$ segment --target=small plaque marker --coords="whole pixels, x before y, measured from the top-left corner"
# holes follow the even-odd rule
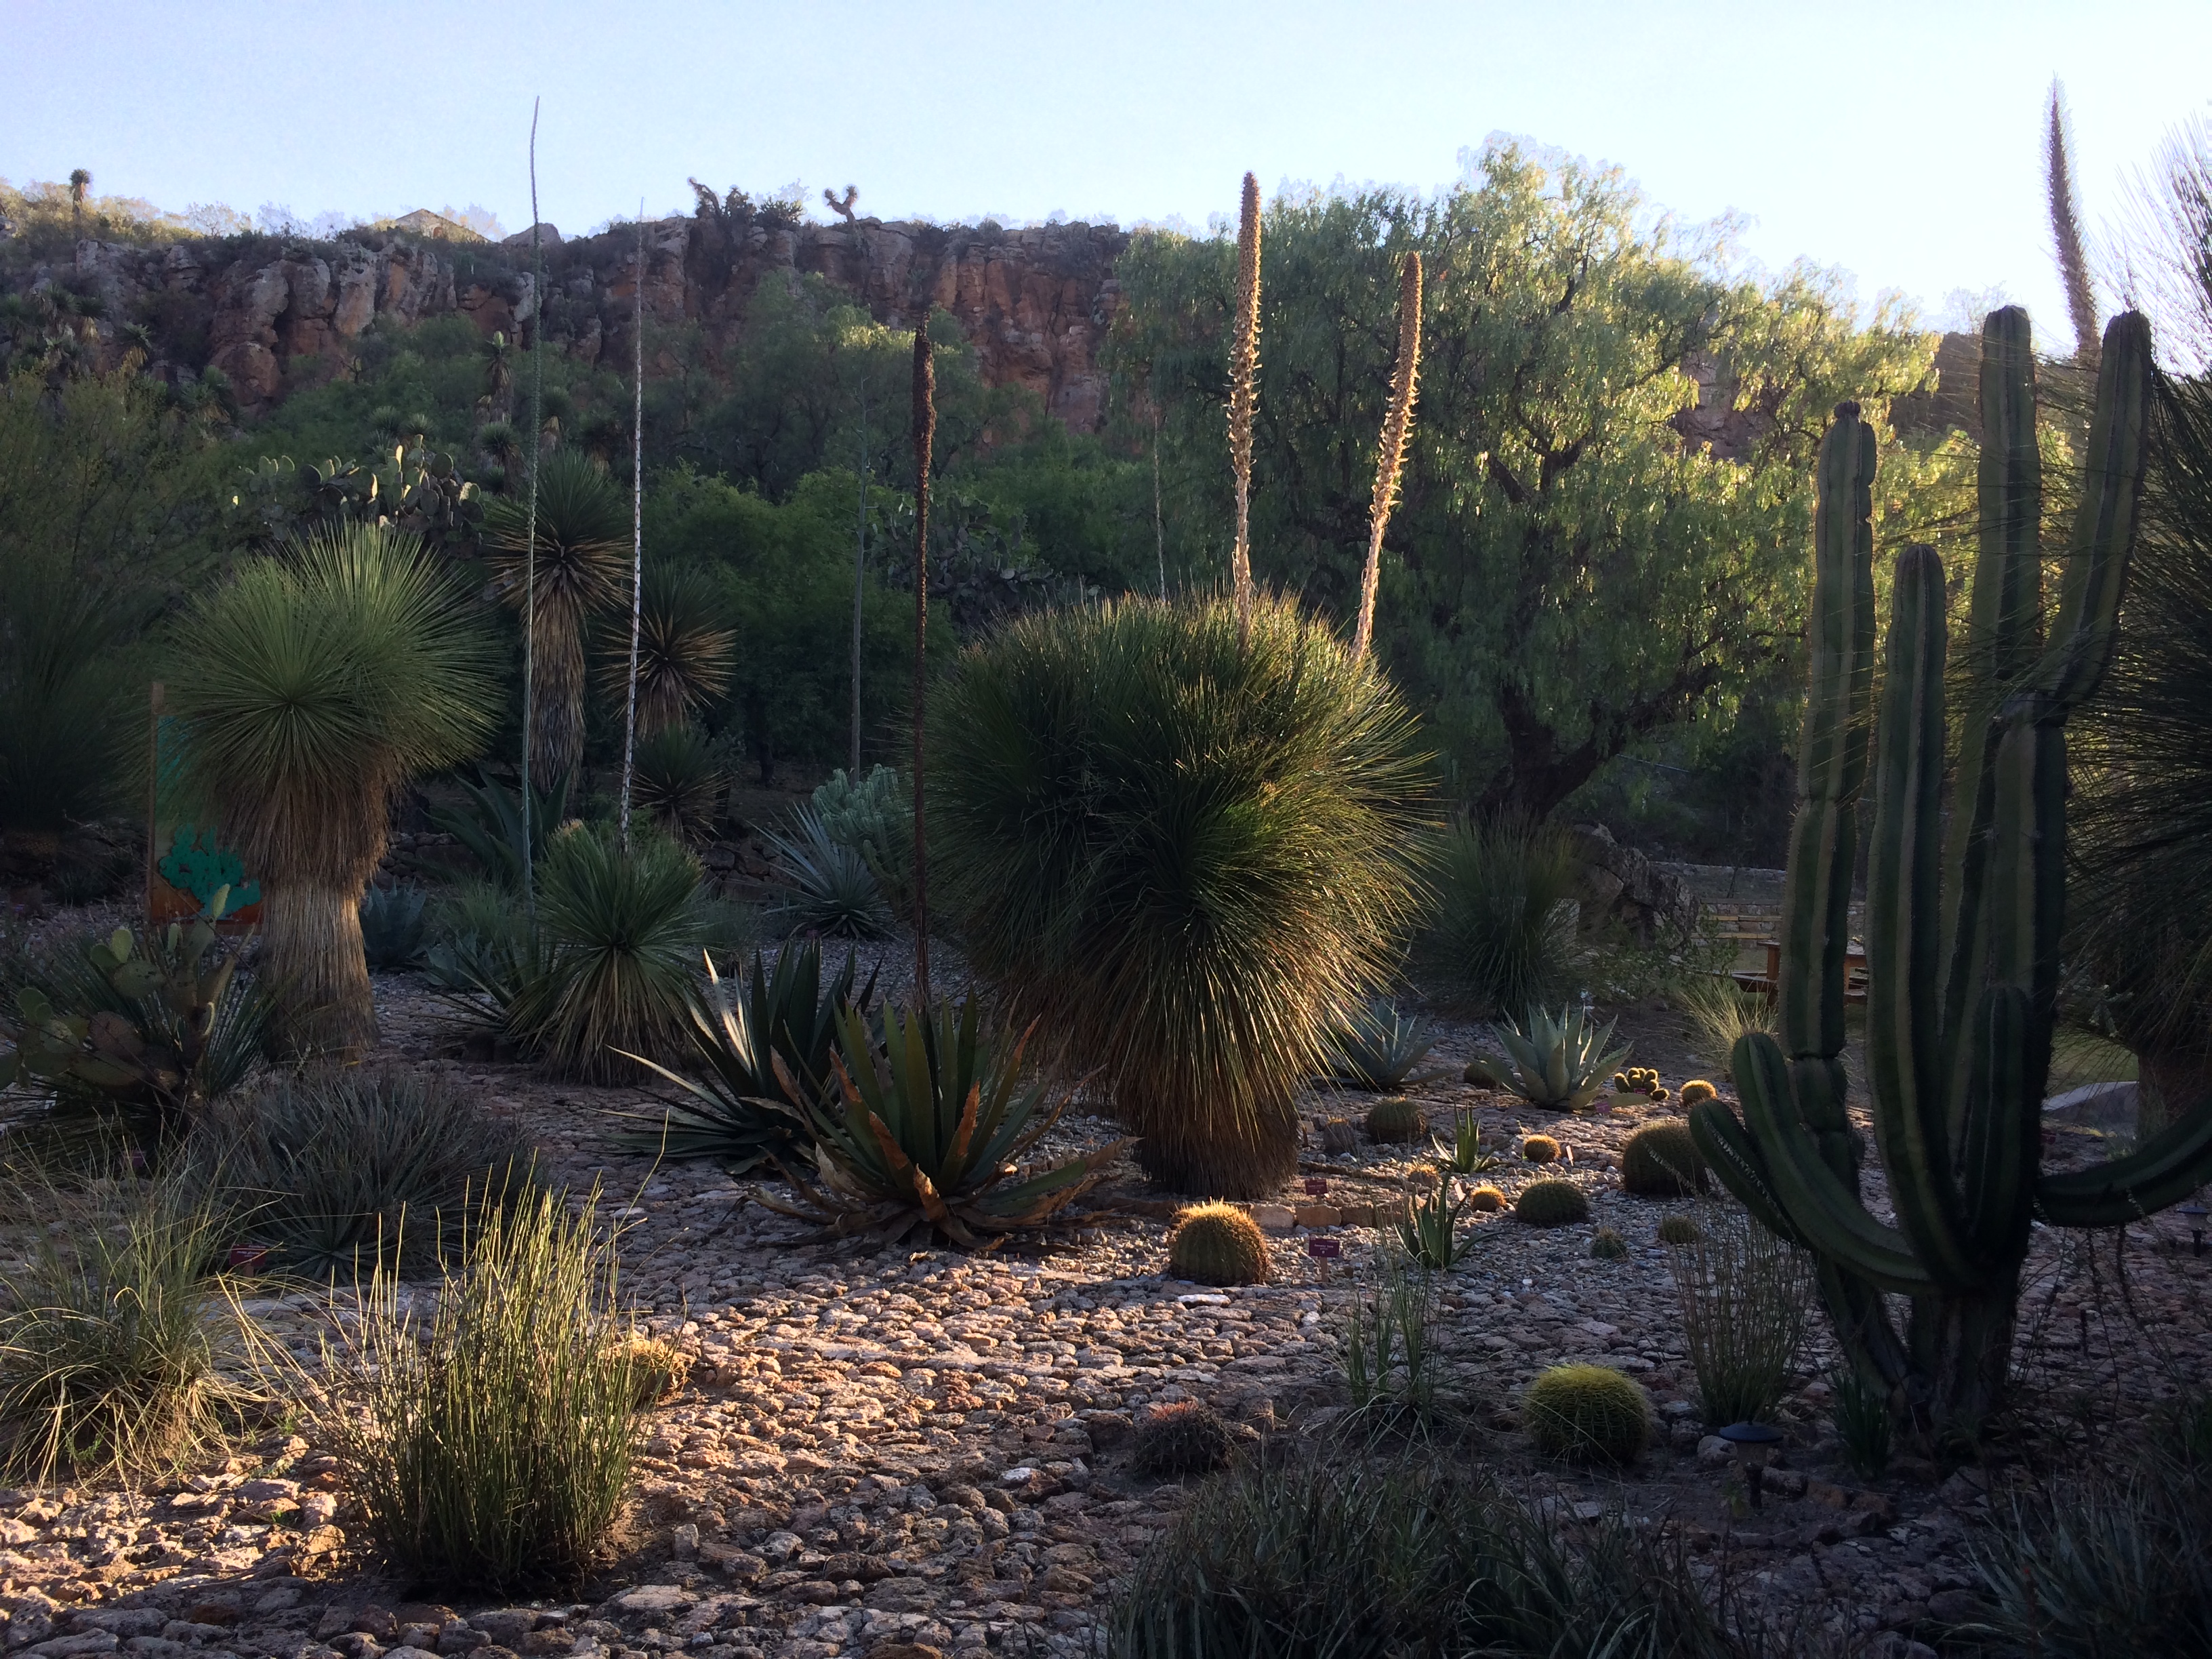
[[[1309,1237],[1307,1241],[1308,1254],[1314,1258],[1323,1260],[1333,1260],[1340,1258],[1342,1252],[1341,1241],[1336,1238],[1316,1235]]]

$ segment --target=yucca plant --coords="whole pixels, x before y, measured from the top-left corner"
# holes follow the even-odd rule
[[[1344,1026],[1331,1034],[1327,1052],[1328,1081],[1371,1093],[1390,1094],[1446,1075],[1449,1068],[1420,1065],[1435,1047],[1425,1021],[1401,1015],[1394,1005],[1380,1000],[1364,1005]]]
[[[1466,1208],[1466,1200],[1454,1200],[1448,1180],[1439,1182],[1432,1190],[1411,1199],[1395,1224],[1399,1243],[1411,1261],[1429,1271],[1449,1270],[1462,1253],[1459,1224]]]
[[[537,470],[533,595],[531,569],[532,542],[526,504],[512,496],[496,498],[487,510],[483,539],[496,593],[513,610],[532,609],[536,682],[530,743],[532,768],[540,781],[555,786],[572,776],[581,760],[584,734],[585,626],[590,615],[615,603],[629,568],[630,515],[619,491],[586,456],[561,450],[548,457]]]
[[[636,722],[641,744],[653,734],[682,725],[712,705],[727,689],[737,636],[724,623],[722,601],[711,577],[704,571],[656,566],[646,572],[639,617]],[[597,675],[600,692],[618,706],[627,701],[629,637],[627,625],[611,633],[601,652]]]
[[[1571,842],[1560,829],[1508,816],[1484,821],[1457,817],[1448,826],[1437,845],[1434,878],[1437,894],[1434,915],[1419,949],[1438,978],[1486,1009],[1520,1010],[1559,994],[1569,986],[1575,960],[1575,902],[1579,867]]]
[[[1415,912],[1426,781],[1412,723],[1385,677],[1285,599],[1256,599],[1246,642],[1233,604],[1218,599],[1173,605],[1133,599],[1022,618],[965,653],[943,693],[933,848],[942,892],[959,920],[971,967],[1000,991],[1012,1020],[1040,1022],[1079,1067],[1101,1070],[1151,1175],[1177,1190],[1237,1197],[1270,1197],[1295,1168],[1298,1127],[1291,1095],[1323,1060],[1328,1036],[1395,966],[1393,943]]]
[[[890,931],[891,917],[878,877],[862,849],[833,840],[818,814],[808,806],[795,810],[793,832],[788,836],[764,828],[761,834],[783,860],[786,895],[778,911],[790,931],[854,939],[881,938]]]
[[[626,1345],[615,1241],[604,1236],[594,1193],[572,1214],[563,1194],[542,1188],[512,1207],[488,1200],[471,1218],[465,1249],[449,1257],[444,1292],[428,1306],[404,1298],[398,1277],[380,1268],[365,1288],[361,1319],[325,1349],[319,1370],[290,1375],[319,1440],[335,1453],[368,1543],[407,1580],[500,1594],[576,1583],[598,1562],[623,1507],[645,1409],[640,1357]]]
[[[696,900],[702,872],[685,850],[656,836],[636,835],[627,854],[608,829],[578,824],[553,836],[541,872],[538,913],[544,966],[507,1010],[509,1030],[527,1049],[558,1074],[605,1081],[635,1074],[635,1056],[664,1056],[678,1049],[689,1024],[686,1009],[703,934]]]
[[[228,583],[190,606],[176,631],[167,702],[183,725],[187,769],[264,890],[263,974],[278,996],[278,1036],[292,1050],[356,1053],[374,1038],[375,1018],[356,905],[386,848],[390,799],[410,776],[466,758],[491,733],[498,687],[491,645],[463,598],[410,537],[357,522],[292,544],[282,556],[248,561]]]
[[[696,843],[710,838],[714,830],[716,803],[725,780],[705,738],[696,727],[678,723],[664,726],[640,741],[635,750],[633,798],[637,809],[679,841]]]
[[[665,1110],[657,1128],[628,1136],[629,1144],[678,1159],[713,1158],[738,1175],[794,1154],[810,1137],[805,1114],[784,1097],[795,1087],[802,1101],[820,1101],[831,1082],[839,1010],[849,1006],[866,1012],[872,995],[875,975],[856,989],[857,958],[848,952],[843,969],[824,985],[819,945],[787,945],[771,971],[756,951],[750,975],[732,984],[720,978],[708,962],[708,987],[689,1001],[690,1052],[684,1073],[646,1060],[647,1068],[681,1091],[681,1098],[663,1099]]]
[[[811,1180],[795,1165],[786,1171],[798,1202],[788,1206],[764,1198],[770,1207],[821,1223],[832,1237],[868,1232],[884,1243],[930,1229],[966,1247],[987,1236],[1044,1224],[1101,1177],[1126,1141],[1033,1170],[1018,1166],[1057,1121],[1062,1105],[1043,1084],[1024,1084],[1022,1068],[1026,1043],[984,1029],[979,998],[957,1006],[941,1001],[933,1010],[907,1014],[887,1005],[875,1020],[848,1004],[837,1010],[838,1051],[830,1062],[842,1102],[836,1111],[801,1098],[816,1139]]]
[[[217,1107],[197,1133],[191,1150],[193,1166],[208,1188],[225,1190],[246,1237],[269,1246],[270,1270],[311,1279],[352,1279],[380,1266],[411,1276],[434,1269],[474,1206],[521,1188],[528,1160],[527,1140],[513,1123],[489,1115],[472,1097],[402,1071],[346,1071],[286,1079],[254,1100]]]
[[[1496,1070],[1505,1087],[1535,1105],[1553,1110],[1578,1111],[1591,1102],[1632,1051],[1632,1044],[1607,1050],[1615,1027],[1610,1021],[1601,1032],[1593,1018],[1579,1007],[1568,1006],[1555,1018],[1540,1006],[1532,1006],[1520,1025],[1509,1021],[1492,1029],[1493,1036],[1505,1052],[1505,1063]]]

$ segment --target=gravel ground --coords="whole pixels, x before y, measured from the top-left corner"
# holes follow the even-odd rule
[[[422,1652],[580,1656],[914,1659],[921,1652],[1090,1653],[1117,1579],[1176,1515],[1186,1488],[1139,1478],[1128,1461],[1133,1424],[1152,1403],[1199,1397],[1259,1435],[1326,1435],[1346,1404],[1335,1335],[1376,1235],[1340,1226],[1340,1261],[1315,1259],[1304,1228],[1273,1237],[1273,1283],[1223,1292],[1164,1279],[1168,1202],[1126,1164],[1105,1184],[1125,1200],[1048,1238],[1018,1237],[991,1253],[817,1246],[710,1165],[659,1165],[609,1149],[608,1115],[649,1103],[636,1091],[550,1083],[522,1068],[458,1060],[420,983],[380,981],[385,1059],[438,1072],[528,1129],[554,1177],[608,1192],[624,1226],[624,1279],[642,1320],[696,1358],[683,1390],[654,1411],[620,1553],[573,1601],[428,1606],[362,1561],[331,1459],[281,1427],[228,1462],[147,1492],[0,1492],[0,1594],[8,1649],[41,1659],[102,1654],[419,1659]],[[1626,1134],[1666,1110],[1641,1101],[1562,1119],[1451,1081],[1417,1091],[1438,1133],[1471,1110],[1501,1148],[1539,1127],[1567,1144],[1561,1172],[1589,1194],[1591,1222],[1545,1231],[1483,1216],[1438,1307],[1440,1454],[1494,1466],[1516,1484],[1557,1499],[1563,1526],[1613,1505],[1678,1529],[1702,1572],[1725,1569],[1757,1605],[1804,1630],[1895,1654],[1975,1611],[1962,1549],[1995,1494],[2079,1461],[2087,1419],[2112,1443],[2182,1380],[2212,1375],[2212,1260],[2172,1250],[2173,1224],[2154,1222],[2097,1244],[2038,1231],[2017,1355],[2021,1406],[1981,1464],[1947,1468],[1905,1456],[1870,1486],[1845,1473],[1825,1422],[1825,1340],[1815,1326],[1784,1417],[1791,1437],[1765,1510],[1729,1521],[1654,1228],[1670,1205],[1622,1194],[1612,1165]],[[1662,1413],[1660,1444],[1625,1475],[1600,1479],[1539,1463],[1511,1424],[1511,1402],[1539,1369],[1565,1358],[1598,1358],[1638,1376]],[[1306,1160],[1330,1202],[1388,1200],[1407,1190],[1426,1150],[1363,1146],[1356,1153]],[[1619,1011],[1623,1032],[1674,1085],[1698,1071],[1678,1016],[1650,1003]],[[306,1354],[333,1313],[325,1297],[291,1295],[248,1304],[272,1333]],[[1051,1144],[1071,1150],[1115,1136],[1104,1119],[1070,1115]],[[1455,1079],[1477,1029],[1439,1016],[1440,1050]],[[1304,1103],[1310,1123],[1358,1112],[1365,1102],[1319,1092]],[[1630,1243],[1626,1260],[1592,1260],[1589,1238],[1607,1224]],[[1538,1172],[1510,1153],[1493,1176],[1510,1194]],[[2054,1157],[2089,1156],[2090,1143],[2060,1133]],[[941,988],[960,974],[949,952],[932,964]],[[902,953],[884,951],[886,989],[902,978]]]

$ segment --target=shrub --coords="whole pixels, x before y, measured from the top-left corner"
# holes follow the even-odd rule
[[[832,1065],[842,1098],[834,1115],[815,1101],[801,1102],[816,1140],[811,1155],[818,1183],[787,1171],[798,1201],[786,1212],[820,1222],[836,1237],[869,1228],[885,1243],[928,1228],[968,1246],[978,1237],[1042,1224],[1097,1181],[1127,1144],[1123,1140],[1039,1169],[1017,1167],[1057,1121],[1063,1102],[1048,1103],[1045,1085],[1022,1086],[1024,1042],[983,1029],[981,998],[971,997],[961,1006],[941,1001],[933,1012],[907,1014],[886,1006],[874,1021],[848,1005],[836,1010],[839,1052]]]
[[[1500,1011],[1537,1006],[1567,988],[1575,968],[1575,899],[1580,871],[1571,837],[1557,827],[1508,817],[1483,823],[1456,817],[1442,836],[1437,863],[1437,905],[1422,949],[1443,980],[1458,988],[1484,1008]]]
[[[1588,1199],[1581,1188],[1565,1179],[1547,1178],[1534,1182],[1522,1190],[1515,1202],[1515,1214],[1524,1223],[1541,1228],[1585,1222],[1590,1214]]]
[[[1724,1609],[1715,1611],[1680,1563],[1612,1514],[1589,1528],[1555,1528],[1486,1473],[1470,1474],[1425,1457],[1385,1461],[1354,1457],[1258,1461],[1200,1488],[1171,1527],[1151,1545],[1115,1597],[1103,1632],[1108,1659],[1198,1659],[1222,1654],[1324,1659],[1329,1656],[1488,1654],[1522,1659],[1564,1654],[1658,1655],[1724,1652]]]
[[[356,904],[386,848],[391,795],[408,777],[464,759],[489,736],[499,703],[492,649],[471,609],[413,538],[363,523],[293,544],[284,557],[248,560],[228,583],[192,605],[179,622],[167,700],[182,725],[187,765],[244,860],[270,895],[264,934],[264,978],[279,988],[279,1036],[295,1051],[356,1054],[375,1037],[375,1017]]]
[[[1668,1251],[1683,1331],[1701,1397],[1701,1416],[1708,1424],[1723,1425],[1770,1418],[1782,1397],[1817,1294],[1811,1261],[1803,1252],[1769,1231],[1740,1208],[1714,1205],[1705,1210],[1696,1237]]]
[[[1492,1213],[1503,1211],[1506,1206],[1506,1200],[1501,1189],[1493,1184],[1486,1183],[1472,1188],[1466,1197],[1470,1208],[1477,1212]]]
[[[1410,1145],[1423,1139],[1427,1132],[1426,1119],[1419,1105],[1407,1098],[1395,1098],[1378,1102],[1367,1114],[1364,1125],[1368,1136],[1380,1145]]]
[[[1648,1397],[1638,1383],[1617,1370],[1595,1364],[1566,1364],[1547,1369],[1531,1383],[1522,1400],[1522,1423],[1543,1455],[1579,1462],[1619,1465],[1633,1462],[1646,1449],[1651,1430]]]
[[[1774,1006],[1765,997],[1745,989],[1727,976],[1699,976],[1678,982],[1672,988],[1671,1000],[1688,1015],[1698,1051],[1720,1066],[1729,1066],[1735,1042],[1746,1035],[1774,1031]]]
[[[1134,1439],[1134,1465],[1139,1474],[1157,1478],[1206,1474],[1227,1464],[1234,1444],[1227,1424],[1210,1407],[1194,1400],[1154,1406],[1138,1421]]]
[[[1523,1161],[1534,1164],[1546,1164],[1558,1160],[1562,1155],[1563,1146],[1556,1138],[1547,1135],[1533,1133],[1523,1137],[1519,1152]]]
[[[0,1274],[10,1311],[0,1316],[0,1466],[13,1478],[41,1485],[65,1474],[137,1480],[167,1474],[216,1439],[243,1400],[218,1375],[220,1300],[208,1271],[222,1250],[222,1217],[212,1203],[164,1181],[101,1185],[88,1194],[46,1188],[15,1194],[18,1211],[52,1224],[37,1233],[27,1261]]]
[[[371,972],[398,972],[413,965],[423,949],[426,933],[425,919],[427,895],[420,886],[403,883],[388,889],[370,885],[363,893],[358,908],[365,960]]]
[[[933,808],[933,855],[975,970],[1006,995],[1012,1018],[1042,1020],[1079,1067],[1101,1067],[1149,1173],[1172,1188],[1236,1197],[1268,1197],[1294,1171],[1298,1130],[1292,1095],[1322,1060],[1328,1032],[1391,968],[1393,944],[1414,912],[1423,775],[1412,722],[1374,659],[1355,660],[1329,625],[1279,598],[1255,604],[1247,643],[1228,599],[1170,604],[1132,599],[1025,617],[966,653],[940,701],[942,809]]]
[[[1678,1213],[1662,1217],[1656,1226],[1656,1237],[1659,1243],[1670,1247],[1696,1244],[1703,1239],[1703,1232],[1697,1221],[1689,1215]]]
[[[1420,1066],[1435,1045],[1425,1021],[1401,1017],[1394,1006],[1379,1002],[1369,1004],[1330,1037],[1327,1054],[1328,1081],[1368,1092],[1385,1094],[1443,1076],[1443,1069]]]
[[[819,945],[787,945],[771,973],[756,952],[750,975],[732,988],[708,968],[709,984],[703,994],[695,990],[689,1006],[692,1069],[704,1073],[701,1082],[648,1061],[650,1070],[683,1092],[683,1098],[666,1100],[659,1129],[628,1137],[634,1149],[656,1151],[671,1158],[715,1158],[735,1175],[791,1158],[807,1138],[808,1122],[784,1097],[786,1077],[809,1099],[818,1099],[830,1083],[838,1010],[849,1005],[866,1011],[873,992],[874,975],[855,993],[857,958],[848,953],[843,969],[823,987]]]
[[[682,1041],[702,932],[696,901],[701,874],[696,860],[681,848],[654,835],[635,834],[629,854],[623,853],[611,829],[575,824],[552,837],[542,872],[538,912],[545,957],[543,971],[530,978],[508,1011],[508,1027],[526,1049],[559,1074],[605,1081],[634,1074],[641,1060],[670,1054]]]
[[[324,1356],[325,1380],[306,1393],[318,1438],[335,1453],[368,1539],[395,1571],[435,1584],[502,1593],[578,1580],[593,1565],[621,1510],[638,1441],[642,1382],[637,1361],[623,1346],[613,1243],[600,1237],[596,1194],[574,1215],[561,1194],[541,1190],[510,1211],[487,1203],[472,1223],[470,1246],[427,1317],[402,1304],[397,1279],[380,1270],[368,1284],[359,1324]]]
[[[1684,1197],[1705,1188],[1706,1167],[1686,1121],[1650,1123],[1632,1133],[1623,1147],[1621,1166],[1623,1189],[1633,1195],[1654,1198]]]
[[[790,836],[766,830],[762,834],[781,858],[786,895],[777,911],[785,927],[791,931],[852,939],[878,939],[890,932],[891,916],[878,876],[860,850],[832,841],[820,817],[807,807],[795,812],[795,830]]]
[[[1169,1269],[1173,1277],[1212,1285],[1264,1284],[1271,1278],[1271,1262],[1265,1235],[1249,1215],[1229,1203],[1208,1203],[1182,1211],[1169,1243]]]
[[[1592,1258],[1601,1260],[1624,1260],[1629,1254],[1629,1248],[1620,1234],[1611,1227],[1599,1227],[1591,1239],[1588,1252]]]
[[[1856,1368],[1845,1364],[1831,1372],[1829,1378],[1832,1392],[1831,1419],[1849,1464],[1864,1478],[1878,1478],[1886,1471],[1891,1453],[1893,1425],[1888,1389],[1864,1376]]]
[[[1603,1075],[1630,1052],[1626,1045],[1607,1052],[1614,1028],[1610,1022],[1601,1033],[1589,1016],[1579,1008],[1566,1008],[1556,1020],[1540,1007],[1531,1006],[1522,1024],[1493,1027],[1493,1035],[1507,1057],[1502,1073],[1505,1086],[1533,1104],[1550,1109],[1573,1111],[1587,1107],[1601,1088]]]
[[[242,1209],[245,1234],[270,1247],[272,1269],[314,1279],[351,1278],[380,1266],[410,1277],[434,1268],[471,1209],[520,1185],[529,1155],[526,1140],[513,1126],[488,1115],[473,1100],[436,1080],[394,1071],[349,1071],[287,1079],[255,1098],[216,1109],[191,1149],[209,1187],[221,1186]]]

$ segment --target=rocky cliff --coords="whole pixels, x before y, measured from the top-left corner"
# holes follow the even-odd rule
[[[653,322],[698,324],[708,354],[717,356],[736,338],[759,284],[815,272],[886,323],[908,325],[934,305],[952,314],[974,347],[986,382],[1024,386],[1073,430],[1095,431],[1103,418],[1107,390],[1098,356],[1119,296],[1111,270],[1128,236],[1111,225],[1067,224],[1015,229],[860,220],[828,226],[702,216],[647,225],[643,306]],[[354,339],[374,321],[462,314],[483,332],[526,337],[538,314],[527,234],[498,245],[462,245],[387,231],[311,244],[254,237],[144,247],[89,240],[77,243],[73,261],[32,266],[15,286],[58,283],[104,301],[96,327],[106,350],[120,358],[131,325],[143,325],[153,340],[155,371],[214,367],[228,378],[242,416],[264,411],[289,392],[343,372]],[[565,242],[545,227],[546,337],[586,356],[627,361],[639,263],[635,227]]]

